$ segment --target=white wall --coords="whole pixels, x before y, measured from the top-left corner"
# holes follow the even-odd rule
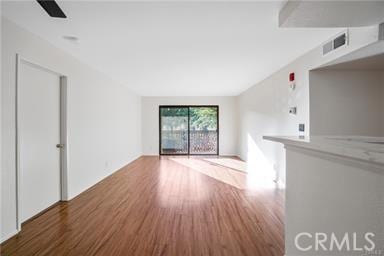
[[[68,180],[68,188],[69,198],[72,198],[129,162],[141,155],[141,98],[131,92],[125,87],[116,83],[104,75],[77,60],[71,56],[6,20],[2,20],[2,85],[1,89],[2,101],[1,109],[2,133],[1,194],[1,240],[6,239],[16,231],[16,221],[15,146],[15,80],[16,52],[24,58],[68,76],[68,147],[69,151]]]
[[[257,163],[262,163],[260,170],[273,173],[277,180],[285,182],[285,159],[283,146],[276,143],[261,140],[263,135],[298,135],[298,124],[303,122],[306,126],[306,135],[309,135],[309,78],[308,71],[336,58],[377,40],[377,27],[355,28],[349,30],[349,46],[341,48],[323,57],[321,46],[317,47],[274,74],[240,94],[238,98],[239,127],[238,144],[238,150],[241,158],[245,160]],[[295,72],[296,78],[296,90],[292,92],[288,87],[288,77],[290,72]],[[297,116],[293,116],[288,113],[289,106],[297,106],[298,110]]]
[[[236,148],[236,134],[237,125],[236,104],[235,97],[142,97],[142,139],[143,155],[159,155],[159,105],[219,105],[219,155],[237,155]]]
[[[382,120],[382,129],[384,132],[384,112],[383,110],[382,112],[382,118],[381,116]],[[382,72],[382,77],[381,81],[383,88],[384,86],[384,72]],[[382,102],[382,106],[381,106],[384,111],[384,100]],[[382,92],[383,93],[382,96],[383,100],[384,98],[384,88]]]
[[[356,70],[319,70],[310,72],[310,113],[311,135],[345,135],[378,136],[384,136],[383,118],[384,86],[382,78],[382,71]]]

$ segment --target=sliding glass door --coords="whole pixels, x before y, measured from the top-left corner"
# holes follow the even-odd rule
[[[160,131],[161,136],[160,143],[160,154],[189,154],[189,149],[188,145],[189,115],[188,116],[189,109],[186,107],[176,107],[171,106],[167,107],[160,107]]]
[[[219,136],[218,135],[218,117],[219,113],[218,106],[159,106],[159,133],[160,137],[159,146],[160,155],[218,155]]]

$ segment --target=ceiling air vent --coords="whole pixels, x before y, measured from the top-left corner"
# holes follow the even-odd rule
[[[347,40],[347,32],[344,32],[333,39],[327,42],[323,45],[323,55],[325,55],[343,46],[347,45],[348,41]]]

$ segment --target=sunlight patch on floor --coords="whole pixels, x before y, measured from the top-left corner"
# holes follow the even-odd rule
[[[204,158],[204,161],[206,161],[217,165],[235,170],[243,172],[247,172],[247,163],[246,163],[243,161],[235,158],[231,158],[227,157],[228,158]]]
[[[216,180],[227,184],[242,190],[246,189],[251,190],[261,189],[268,188],[276,188],[276,184],[273,179],[265,180],[265,177],[258,175],[253,172],[245,172],[232,169],[234,168],[225,167],[222,165],[218,165],[216,161],[212,161],[212,158],[209,158],[210,162],[205,158],[170,157],[169,159],[180,164],[200,173],[210,177]],[[228,163],[227,158],[222,158],[224,159],[224,163]],[[234,161],[228,161],[233,164]],[[235,160],[240,161],[242,160]]]

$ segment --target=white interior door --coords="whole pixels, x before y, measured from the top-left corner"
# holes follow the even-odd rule
[[[30,218],[57,202],[61,200],[60,149],[56,148],[56,144],[60,143],[60,77],[59,75],[34,65],[21,61],[19,68],[18,101],[19,143],[20,188],[21,212],[21,223]]]

